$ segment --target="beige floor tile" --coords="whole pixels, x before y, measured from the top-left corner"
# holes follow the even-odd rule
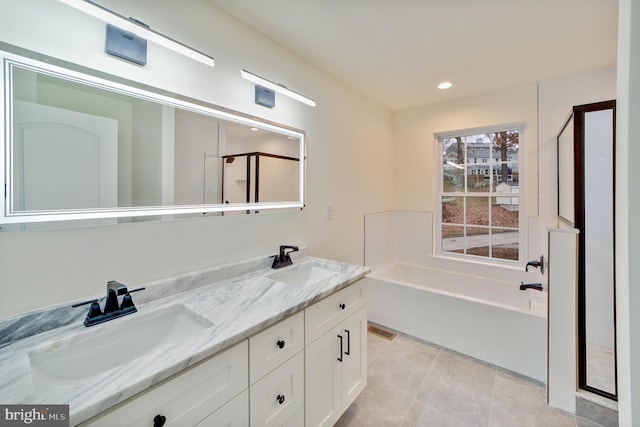
[[[546,390],[543,384],[455,352],[399,334],[391,342],[369,333],[368,338],[368,384],[366,388],[335,425],[341,427],[525,427],[560,427],[593,426],[584,420],[576,421],[576,417],[550,407],[546,403]]]
[[[449,414],[434,407],[425,404],[416,399],[407,414],[401,427],[469,427],[470,425],[454,417]]]

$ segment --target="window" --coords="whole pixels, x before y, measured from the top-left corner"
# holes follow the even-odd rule
[[[462,133],[438,137],[442,168],[438,195],[440,210],[440,251],[444,253],[504,260],[518,261],[520,257],[520,238],[521,232],[520,201],[523,196],[519,172],[519,150],[522,144],[522,128],[494,129],[486,132]],[[481,168],[470,166],[480,164]]]

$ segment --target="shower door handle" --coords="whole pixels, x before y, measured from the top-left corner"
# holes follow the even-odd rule
[[[343,337],[340,335],[338,335],[338,337],[340,340],[340,355],[337,359],[338,361],[343,362]]]
[[[345,331],[347,335],[347,350],[343,353],[346,355],[350,355],[350,331],[345,329]]]

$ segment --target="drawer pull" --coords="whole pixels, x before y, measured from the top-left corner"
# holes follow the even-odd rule
[[[339,304],[339,306],[343,311],[346,307],[347,306],[343,303],[340,303],[342,304]]]
[[[154,424],[152,425],[155,427],[161,427],[165,425],[166,421],[166,417],[159,414],[155,416],[153,420]]]
[[[347,350],[343,353],[346,355],[350,355],[350,331],[345,329],[345,331],[347,335]]]
[[[276,342],[278,348],[280,349],[284,348],[285,344],[285,341],[283,340],[278,340],[277,343]]]
[[[285,400],[285,396],[283,395],[278,395],[277,398],[278,403],[281,405],[283,404]]]

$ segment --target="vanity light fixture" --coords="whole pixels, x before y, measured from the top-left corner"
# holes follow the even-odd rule
[[[307,97],[289,89],[285,86],[281,84],[266,79],[244,69],[241,70],[241,75],[243,78],[259,85],[266,88],[282,94],[306,104],[315,107],[317,102]]]
[[[108,9],[90,0],[59,0],[60,2],[93,16],[121,29],[127,31],[147,40],[163,46],[176,52],[209,66],[213,67],[215,63],[213,57],[184,44],[153,30],[141,22],[135,19],[126,17]]]
[[[451,88],[453,85],[451,82],[445,81],[437,85],[437,88],[442,90]]]

